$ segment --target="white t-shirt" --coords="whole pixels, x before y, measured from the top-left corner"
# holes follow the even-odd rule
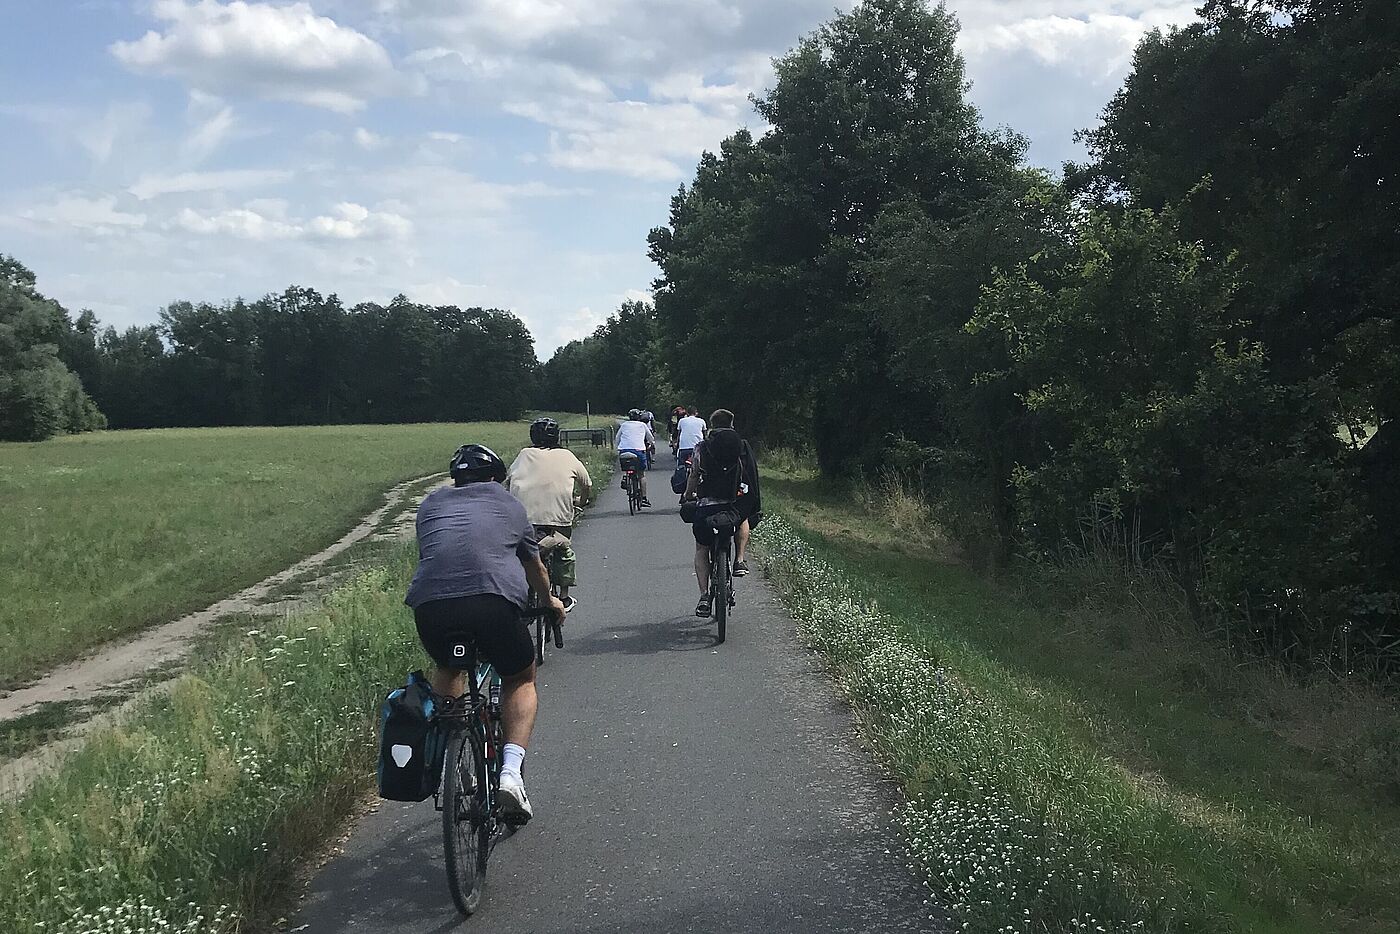
[[[689,415],[679,421],[679,450],[693,450],[702,439],[706,427],[706,422],[698,416]]]
[[[633,420],[628,420],[621,423],[618,428],[616,438],[617,450],[633,450],[642,451],[647,450],[648,443],[654,444],[654,436],[650,428],[644,422]]]

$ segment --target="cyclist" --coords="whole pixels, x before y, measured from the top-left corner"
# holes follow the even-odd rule
[[[654,414],[649,410],[642,410],[641,415],[641,419],[654,434],[655,432],[655,427]]]
[[[647,498],[646,470],[650,467],[650,459],[655,450],[655,440],[651,430],[641,418],[641,410],[631,409],[628,415],[628,419],[620,424],[616,438],[616,445],[619,456],[631,453],[639,459],[642,469],[637,475],[639,479],[641,496],[640,505],[648,509],[652,505]]]
[[[722,511],[733,510],[739,519],[735,529],[736,554],[733,575],[738,578],[750,573],[745,560],[751,529],[761,521],[761,504],[756,463],[750,446],[734,429],[734,414],[728,410],[720,409],[711,414],[709,434],[695,447],[685,498],[698,501],[692,529],[696,544],[694,567],[700,590],[700,599],[695,612],[698,617],[709,617],[712,611],[709,592],[709,549],[714,540],[714,529],[702,520]]]
[[[433,490],[420,505],[415,520],[420,560],[404,601],[414,612],[419,639],[435,664],[430,685],[440,695],[458,697],[466,692],[465,674],[449,654],[453,642],[473,641],[482,660],[491,663],[502,678],[502,718],[505,742],[499,789],[503,816],[521,823],[533,815],[520,771],[537,712],[533,640],[522,614],[531,588],[562,622],[565,609],[561,601],[551,595],[548,573],[539,557],[535,531],[522,504],[501,485],[507,474],[506,464],[490,449],[477,443],[460,446],[449,463],[453,486]]]
[[[675,405],[670,409],[668,420],[668,426],[673,454],[678,454],[680,437],[679,422],[683,418],[688,414],[686,408],[680,405]]]
[[[582,504],[586,505],[592,494],[591,479],[585,467],[572,452],[559,446],[560,427],[557,421],[548,417],[540,417],[529,426],[531,447],[523,448],[512,463],[505,479],[505,487],[521,501],[537,533],[540,553],[548,556],[547,564],[553,583],[559,586],[561,599],[567,610],[572,610],[576,601],[569,594],[570,587],[576,586],[576,557],[570,543],[575,513],[575,494],[577,489]]]
[[[677,456],[679,460],[684,461],[690,459],[693,450],[703,437],[707,426],[703,418],[698,417],[696,407],[692,405],[687,409],[687,415],[677,422],[679,439]]]

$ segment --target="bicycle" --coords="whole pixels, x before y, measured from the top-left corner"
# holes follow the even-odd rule
[[[562,635],[562,622],[546,611],[541,605],[538,597],[532,589],[528,599],[526,613],[536,615],[535,623],[536,665],[543,665],[545,658],[545,647],[552,637],[556,649],[562,649],[564,643]],[[551,583],[550,594],[555,597],[560,597],[559,585]],[[551,572],[551,580],[555,576]]]
[[[709,593],[713,615],[717,625],[717,643],[723,643],[726,638],[727,621],[730,608],[736,605],[733,586],[732,563],[734,533],[732,529],[725,531],[717,530],[709,549]]]
[[[497,799],[504,741],[501,714],[501,679],[492,665],[479,663],[475,645],[464,641],[451,646],[452,657],[464,659],[462,669],[471,673],[468,693],[455,698],[434,694],[433,727],[448,733],[441,784],[435,798],[435,808],[441,812],[445,859],[450,893],[458,910],[465,916],[474,913],[482,896],[490,853],[497,842],[520,825],[499,818]],[[526,611],[527,615],[551,615],[546,607]]]
[[[635,515],[641,507],[641,493],[638,469],[638,462],[634,459],[624,459],[622,463],[623,467],[623,477],[622,484],[628,495],[629,515]]]

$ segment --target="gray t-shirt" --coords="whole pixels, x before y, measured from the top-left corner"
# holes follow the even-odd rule
[[[443,487],[427,495],[417,511],[416,525],[420,561],[404,601],[413,608],[430,601],[495,593],[524,608],[528,598],[528,586],[521,560],[538,555],[537,536],[522,504],[499,483],[475,482],[459,487]]]

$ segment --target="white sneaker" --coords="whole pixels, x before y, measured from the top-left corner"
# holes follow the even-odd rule
[[[501,820],[514,825],[522,825],[528,822],[533,816],[532,808],[525,790],[523,779],[519,774],[508,772],[501,772],[497,800]]]

